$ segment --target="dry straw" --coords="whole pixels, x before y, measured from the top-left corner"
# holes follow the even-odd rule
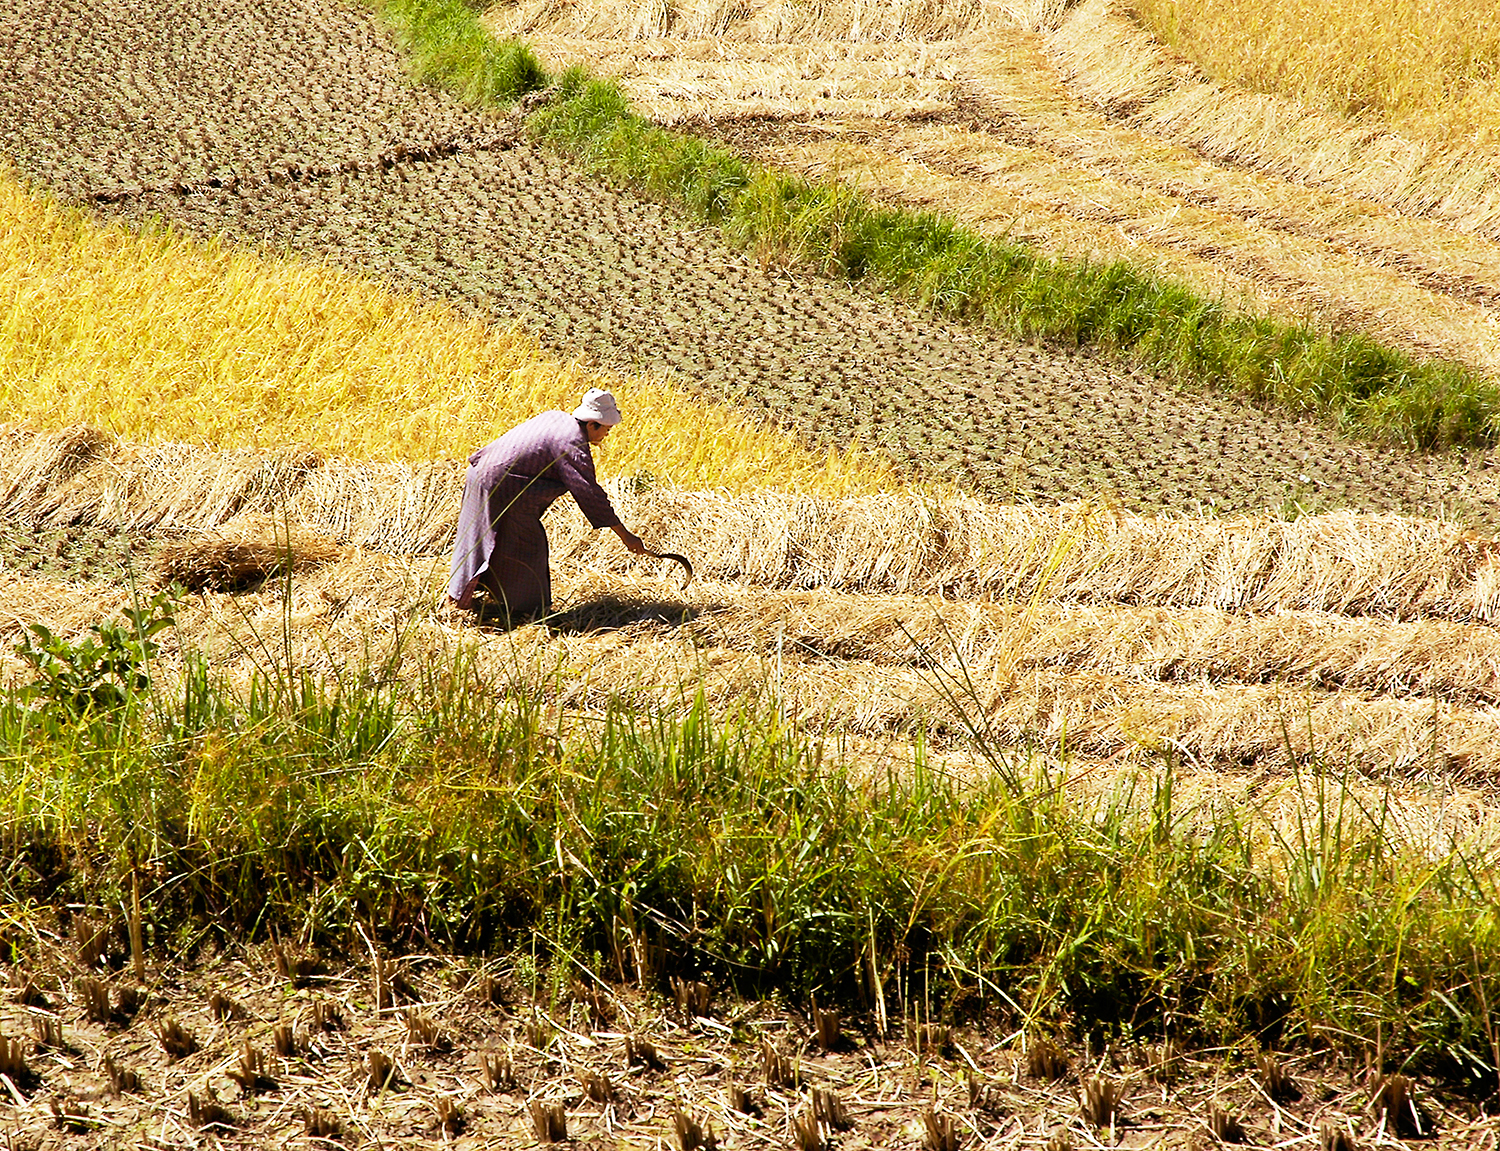
[[[550,517],[562,612],[552,627],[486,634],[432,614],[447,573],[446,543],[457,508],[457,473],[441,499],[430,474],[406,467],[230,453],[218,458],[196,449],[174,456],[176,483],[166,481],[159,449],[142,452],[78,431],[48,437],[13,433],[3,442],[15,481],[0,514],[86,523],[107,509],[123,520],[192,530],[200,568],[242,545],[293,563],[291,578],[246,594],[195,597],[180,610],[178,638],[236,680],[269,667],[329,672],[404,655],[409,669],[441,663],[472,643],[487,682],[546,689],[560,707],[594,709],[621,695],[647,708],[676,707],[700,687],[716,709],[758,698],[809,729],[888,738],[930,723],[941,737],[981,730],[1005,744],[1026,741],[1099,759],[1170,753],[1205,765],[1298,763],[1315,757],[1385,771],[1500,778],[1490,703],[1497,698],[1496,575],[1492,546],[1442,522],[1340,513],[1298,519],[1146,517],[1085,504],[1024,508],[912,495],[824,500],[765,491],[743,498],[668,489],[615,491],[623,516],[655,544],[690,554],[701,576],[687,593],[591,529],[565,500]],[[33,620],[70,635],[130,602],[123,588],[9,580],[0,599],[10,639]],[[430,554],[399,556],[366,549],[373,538]],[[329,492],[361,492],[356,519],[334,517],[351,503]],[[23,673],[7,655],[7,678]]]
[[[1019,507],[905,490],[874,497],[823,499],[765,489],[738,496],[612,481],[620,514],[654,545],[688,554],[699,577],[777,588],[934,595],[961,599],[1111,603],[1263,612],[1288,610],[1492,621],[1500,608],[1500,580],[1492,544],[1443,521],[1341,511],[1289,520],[1260,515],[1225,519],[1141,515],[1085,502]],[[0,512],[14,519],[64,524],[98,522],[209,530],[250,514],[287,522],[343,545],[443,554],[456,519],[461,478],[456,466],[367,465],[294,453],[216,453],[176,446],[137,450],[77,429],[47,436],[14,431],[0,442],[0,476],[16,474]],[[594,533],[566,499],[549,516],[556,560],[614,573],[633,571],[637,562],[607,533]]]
[[[1203,79],[1162,50],[1149,34],[1118,14],[1107,0],[1083,0],[1047,41],[1058,68],[1076,89],[1144,129],[1226,160],[1281,174],[1293,180],[1326,184],[1350,195],[1366,197],[1415,216],[1434,216],[1461,230],[1500,241],[1500,157],[1491,149],[1436,146],[1316,110],[1287,97],[1235,91]],[[1401,68],[1409,66],[1410,52],[1401,52]],[[1259,19],[1241,27],[1258,27]]]
[[[925,41],[951,39],[966,34],[987,22],[989,6],[979,0],[838,0],[832,3],[807,4],[798,0],[682,0],[678,2],[626,0],[503,0],[491,7],[486,17],[498,30],[532,37],[541,32],[587,39],[647,40],[670,36],[689,40],[718,38],[730,41]]]

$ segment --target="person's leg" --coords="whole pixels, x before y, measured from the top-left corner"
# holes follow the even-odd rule
[[[513,618],[546,613],[551,607],[549,548],[545,530],[539,518],[512,512],[502,516],[496,525],[496,547],[490,557],[488,569],[481,578],[493,600]]]

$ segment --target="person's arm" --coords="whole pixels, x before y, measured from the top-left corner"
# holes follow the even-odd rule
[[[572,444],[558,444],[551,472],[568,490],[593,528],[619,527],[620,521],[607,494],[597,480],[592,458],[586,445],[580,448]]]
[[[612,525],[613,529],[628,550],[637,555],[643,555],[648,554],[648,550],[640,538],[622,524],[617,523]]]

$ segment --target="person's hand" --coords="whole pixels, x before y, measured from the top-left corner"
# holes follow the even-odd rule
[[[614,529],[624,545],[632,553],[638,555],[645,555],[650,554],[640,537],[622,525],[616,525]]]

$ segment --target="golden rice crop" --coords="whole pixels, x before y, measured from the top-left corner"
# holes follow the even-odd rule
[[[1341,0],[1337,3],[1286,0],[1131,0],[1133,12],[1162,40],[1191,59],[1218,81],[1305,100],[1344,115],[1371,113],[1396,121],[1401,128],[1443,142],[1500,145],[1500,3],[1495,0]]]
[[[615,390],[628,420],[601,451],[601,473],[643,473],[692,487],[731,489],[778,487],[834,494],[877,490],[889,477],[889,468],[866,453],[818,451],[727,405],[699,402],[669,379],[638,377],[620,379],[548,356],[524,332],[498,329],[459,312],[314,263],[229,246],[197,245],[172,234],[102,226],[0,177],[0,403],[9,418],[45,430],[83,423],[147,445],[181,441],[220,449],[301,446],[322,454],[396,462],[460,457],[536,411],[569,406],[590,385]]]

